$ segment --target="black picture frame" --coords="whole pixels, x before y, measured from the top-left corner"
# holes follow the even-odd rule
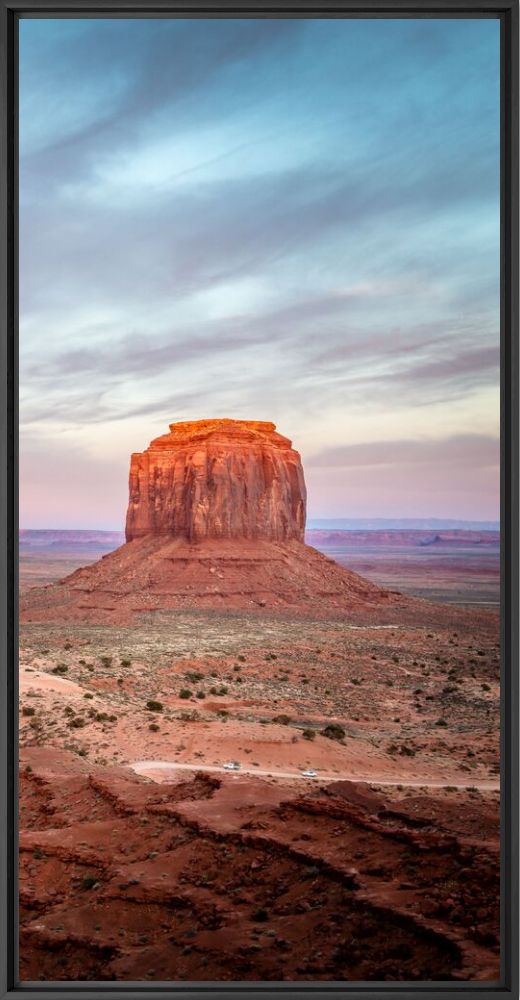
[[[519,877],[518,858],[518,732],[519,710],[518,661],[519,644],[518,534],[518,371],[518,137],[518,0],[436,0],[430,3],[411,0],[234,0],[85,0],[0,0],[1,157],[0,162],[0,271],[1,529],[0,534],[1,596],[0,727],[1,739],[0,998],[20,996],[33,1000],[46,996],[67,1000],[85,995],[107,1000],[117,996],[137,1000],[164,994],[180,1000],[201,1000],[210,996],[270,998],[276,995],[291,1000],[324,995],[371,1000],[381,1000],[388,995],[416,998],[426,994],[431,1000],[486,997],[518,996]],[[119,983],[97,982],[17,984],[17,699],[17,593],[18,589],[17,444],[18,253],[17,164],[17,24],[21,17],[81,17],[242,17],[399,18],[416,17],[499,18],[501,22],[501,588],[501,631],[502,653],[501,701],[501,979],[495,983],[286,983]]]

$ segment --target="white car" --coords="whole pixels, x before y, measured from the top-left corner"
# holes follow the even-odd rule
[[[310,778],[314,778],[318,776],[317,772],[312,769],[308,769],[302,772],[302,776]]]
[[[228,762],[223,765],[224,769],[229,770],[236,771],[240,769],[240,763],[236,762]]]

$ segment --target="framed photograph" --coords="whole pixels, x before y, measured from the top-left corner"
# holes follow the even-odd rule
[[[518,997],[518,5],[516,0],[267,2],[64,0],[2,0],[2,275],[2,962],[2,996],[47,997],[287,997]]]

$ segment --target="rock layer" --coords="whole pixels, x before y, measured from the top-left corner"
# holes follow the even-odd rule
[[[224,419],[216,419],[171,424],[169,433],[154,440],[144,452],[132,454],[129,481],[129,502],[126,524],[126,541],[151,535],[180,537],[192,542],[201,542],[207,539],[237,539],[285,542],[292,540],[303,541],[305,522],[306,492],[301,459],[289,440],[278,433],[273,423]]]

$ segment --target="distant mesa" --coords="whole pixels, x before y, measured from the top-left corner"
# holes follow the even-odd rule
[[[58,584],[26,591],[21,601],[21,619],[27,621],[77,621],[123,623],[149,613],[205,608],[222,610],[270,608],[319,615],[341,614],[376,604],[393,606],[401,598],[345,569],[304,542],[306,511],[306,489],[300,456],[270,422],[223,419],[212,419],[171,424],[168,433],[154,440],[145,451],[131,455],[125,544],[96,562],[74,572]]]
[[[144,452],[132,454],[129,483],[129,503],[126,522],[126,541],[151,535],[181,537],[191,542],[201,542],[207,539],[240,539],[284,542],[294,539],[303,542],[306,511],[306,491],[301,460],[288,439],[277,433],[274,423],[225,419],[216,419],[171,424],[169,433],[154,440]]]

